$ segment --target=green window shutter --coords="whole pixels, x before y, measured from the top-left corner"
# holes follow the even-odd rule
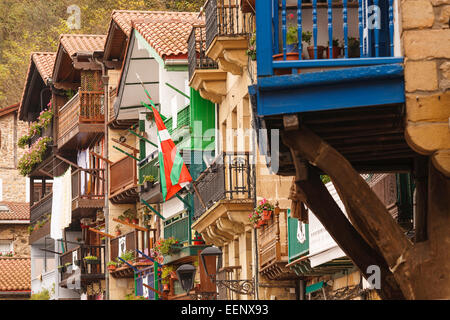
[[[140,156],[140,160],[143,160],[146,156],[146,142],[142,139],[141,138],[139,144]],[[139,120],[139,131],[142,132],[140,133],[145,132],[145,120]]]
[[[184,217],[180,219],[173,218],[175,219],[166,224],[164,228],[164,238],[166,239],[170,237],[174,237],[176,239],[181,243],[185,242],[189,240],[189,216],[185,216],[186,217]]]

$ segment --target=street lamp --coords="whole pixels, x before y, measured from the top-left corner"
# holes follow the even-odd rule
[[[236,293],[240,294],[249,295],[247,294],[253,295],[255,292],[255,283],[254,279],[248,280],[217,280],[215,276],[218,273],[222,266],[222,256],[223,254],[219,247],[212,246],[203,250],[200,254],[202,261],[203,266],[208,277],[219,287],[224,287]],[[208,270],[206,261],[206,257],[215,257],[215,267],[216,271],[214,274],[214,270]]]
[[[214,275],[219,272],[220,269],[222,265],[222,257],[223,253],[222,252],[218,247],[212,246],[203,250],[200,254],[203,266],[208,277],[212,280],[214,279]],[[215,257],[215,271],[210,269],[209,271],[207,265],[206,261],[206,257]]]
[[[189,294],[189,293],[192,289],[194,285],[194,281],[195,277],[196,269],[195,267],[189,264],[182,264],[176,271],[177,276],[180,282],[183,289],[184,290]]]

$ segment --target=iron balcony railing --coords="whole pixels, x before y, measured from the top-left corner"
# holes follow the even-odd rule
[[[240,0],[208,0],[205,5],[206,25],[206,46],[208,49],[217,36],[244,36],[248,34],[251,26],[251,24],[248,19],[249,14],[243,14],[240,8]]]
[[[394,38],[395,32],[393,0],[340,0],[336,1],[300,0],[296,1],[276,0],[259,1],[256,10],[256,37],[258,69],[258,76],[269,76],[274,74],[274,69],[291,69],[290,72],[297,73],[299,68],[313,68],[378,65],[388,63],[402,63],[402,58],[394,53]]]
[[[105,251],[105,246],[101,245],[81,245],[65,253],[60,256],[60,265],[65,267],[61,272],[61,281],[65,280],[77,273],[77,268],[82,276],[86,275],[93,276],[103,276],[105,273],[105,264],[106,260]],[[94,261],[85,260],[84,258],[89,256],[98,258]]]
[[[202,173],[194,183],[206,207],[203,206],[197,194],[194,195],[194,221],[198,219],[210,208],[217,202],[224,199],[231,200],[249,200],[255,197],[253,184],[254,174],[254,165],[250,163],[250,157],[249,153],[229,153],[220,155],[214,163]]]
[[[189,74],[189,80],[193,77],[195,70],[200,69],[217,69],[218,65],[213,60],[206,56],[206,31],[205,26],[194,26],[189,37],[188,42],[188,52]]]

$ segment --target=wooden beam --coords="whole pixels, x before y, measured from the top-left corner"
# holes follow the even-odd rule
[[[413,175],[416,187],[416,209],[414,213],[415,237],[415,242],[422,242],[427,240],[427,224],[428,192],[428,157],[421,157],[415,159],[414,164],[414,173]]]
[[[139,150],[129,145],[118,140],[114,138],[111,138],[112,141],[117,143],[124,147],[128,148],[128,149],[132,150],[132,151],[134,154],[139,152]]]
[[[348,160],[323,140],[307,128],[303,127],[299,130],[283,132],[283,142],[302,157],[322,170],[336,183],[350,205],[355,208],[354,213],[348,213],[353,215],[351,219],[355,227],[359,231],[363,229],[368,231],[367,238],[373,239],[375,243],[373,243],[383,255],[391,270],[398,270],[402,269],[402,258],[406,251],[410,250],[412,246],[411,242],[407,239],[401,227],[397,224],[389,213],[385,206],[360,175],[353,168]]]
[[[109,234],[102,232],[96,229],[90,227],[88,230],[95,233],[99,234],[103,236],[105,236],[111,239],[113,239],[116,237]]]
[[[106,162],[111,165],[112,163],[113,165],[113,162],[107,159],[96,153],[92,151],[91,150],[90,154]]]
[[[379,266],[381,271],[381,289],[377,291],[383,299],[404,299],[403,295],[395,279],[386,262],[380,254],[367,244],[367,243],[355,229],[334,200],[321,180],[317,170],[309,169],[309,180],[297,180],[296,184],[306,196],[306,203],[323,225],[334,240],[359,269],[366,279],[372,274],[367,272],[367,268],[372,265]]]
[[[113,222],[114,221],[133,228],[144,232],[150,231],[149,230],[145,228],[135,224],[130,223],[120,220],[116,218],[113,218]]]
[[[159,295],[163,296],[163,293],[151,287],[146,284],[143,283],[143,287],[144,286],[149,289],[155,293],[159,294]]]

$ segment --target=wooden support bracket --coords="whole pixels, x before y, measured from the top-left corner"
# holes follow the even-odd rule
[[[88,230],[95,233],[99,234],[103,236],[105,236],[111,239],[113,239],[116,237],[109,234],[105,233],[90,227]]]

